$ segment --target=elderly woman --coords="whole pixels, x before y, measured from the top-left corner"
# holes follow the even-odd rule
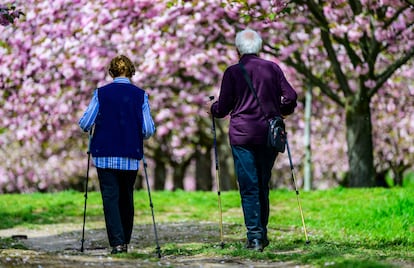
[[[140,160],[143,156],[143,139],[147,139],[155,133],[155,127],[150,112],[148,97],[144,90],[132,84],[130,79],[135,73],[135,69],[130,59],[125,56],[121,55],[112,59],[109,65],[108,71],[113,80],[112,82],[95,90],[92,100],[79,122],[81,129],[88,132],[94,126],[94,131],[90,146],[93,162],[96,167],[101,191],[107,232],[109,243],[112,248],[111,254],[116,254],[126,252],[132,235],[134,212],[133,191]]]

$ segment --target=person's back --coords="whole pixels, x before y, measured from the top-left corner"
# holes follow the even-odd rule
[[[148,138],[154,134],[155,128],[150,112],[147,94],[141,89],[131,83],[131,78],[135,72],[135,68],[129,58],[121,55],[111,59],[108,70],[114,81],[96,90],[90,103],[79,122],[79,126],[85,131],[89,131],[95,126],[90,145],[90,151],[93,157],[93,161],[97,171],[103,203],[105,220],[109,243],[112,248],[111,254],[127,252],[133,230],[134,214],[134,205],[133,196],[134,186],[139,166],[139,162],[143,156],[143,139]]]
[[[278,153],[275,148],[267,146],[268,120],[275,116],[285,116],[292,113],[296,106],[297,94],[286,79],[282,71],[277,64],[257,57],[263,43],[260,37],[254,30],[247,29],[236,34],[236,46],[240,56],[239,63],[228,67],[224,72],[218,101],[211,106],[210,110],[214,117],[222,118],[229,114],[230,116],[229,136],[240,192],[245,223],[247,231],[247,239],[246,248],[261,251],[269,244],[267,229],[269,214],[269,183],[272,169]],[[257,94],[259,102],[247,83],[250,79],[253,89]],[[245,77],[242,68],[246,69],[247,77]]]
[[[267,139],[267,134],[268,120],[277,115],[279,116],[291,113],[296,105],[296,93],[287,82],[280,68],[276,63],[262,59],[255,54],[243,54],[239,63],[228,68],[224,73],[219,107],[226,107],[223,109],[219,109],[219,113],[215,114],[216,117],[223,117],[229,113],[231,117],[229,133],[230,143],[234,145],[251,144],[265,144]],[[243,64],[252,82],[254,88],[261,103],[262,111],[257,101],[248,86],[247,81],[243,78],[243,74],[240,64]],[[282,95],[285,101],[282,103]]]
[[[143,154],[143,144],[142,125],[143,117],[141,108],[144,102],[144,91],[132,84],[126,83],[121,83],[113,82],[98,89],[99,112],[95,121],[95,134],[92,140],[91,147],[91,154],[97,157],[109,156],[126,157],[141,159]]]

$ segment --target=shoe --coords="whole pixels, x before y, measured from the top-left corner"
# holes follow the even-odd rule
[[[127,249],[123,246],[125,245],[120,245],[113,247],[111,253],[111,254],[115,254],[126,253],[127,251]]]
[[[268,239],[264,239],[263,242],[263,249],[268,246],[270,242],[269,241]]]
[[[128,244],[124,244],[123,247],[125,253],[129,252],[128,251]]]
[[[248,240],[246,246],[247,249],[249,249],[262,252],[264,247],[263,244],[263,242],[259,239],[251,239],[253,240]]]

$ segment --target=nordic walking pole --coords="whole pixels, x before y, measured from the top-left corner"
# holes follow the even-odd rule
[[[217,187],[218,201],[219,213],[220,223],[219,221],[220,235],[220,245],[222,249],[224,248],[223,229],[222,216],[221,195],[220,189],[219,168],[218,156],[217,147],[216,131],[215,124],[215,119],[213,115],[212,116],[212,128],[214,144],[215,165],[216,175],[215,173]],[[211,96],[208,98],[212,101],[214,98],[214,96]]]
[[[146,182],[148,193],[149,201],[151,209],[153,224],[154,233],[155,237],[156,246],[156,250],[158,258],[161,258],[161,249],[159,245],[158,238],[157,230],[155,221],[153,205],[150,191],[150,187],[147,172],[147,164],[144,156],[142,159],[143,160],[144,170]]]
[[[296,179],[294,169],[292,162],[291,154],[287,137],[287,133],[286,136],[286,143],[288,154],[291,172],[292,178],[293,183],[295,188],[298,205],[300,212],[303,226],[306,242],[306,244],[309,244],[310,242],[308,238],[304,217],[300,200],[299,196],[299,192],[297,188],[296,181]]]
[[[80,251],[83,252],[84,252],[84,238],[85,230],[86,216],[86,212],[88,193],[88,182],[89,178],[90,158],[90,146],[93,130],[93,125],[89,131],[88,148],[87,152],[88,156],[87,165],[86,180],[85,187],[85,191],[84,198],[85,196],[84,206],[83,221],[82,236],[81,243],[81,247]]]

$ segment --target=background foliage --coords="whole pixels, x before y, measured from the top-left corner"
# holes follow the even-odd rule
[[[316,78],[324,78],[327,87],[341,98],[341,86],[335,82],[333,68],[321,46],[320,29],[315,26],[309,5],[312,1],[293,1],[287,5],[282,1],[146,1],[58,0],[54,1],[27,0],[14,2],[26,15],[11,26],[3,27],[0,33],[0,84],[2,96],[0,103],[0,163],[0,192],[23,192],[57,190],[74,187],[85,174],[87,135],[81,132],[77,124],[92,95],[93,89],[110,81],[105,67],[113,56],[122,53],[132,58],[138,69],[132,81],[149,92],[152,111],[158,129],[155,137],[145,144],[154,186],[159,189],[211,189],[214,185],[211,173],[211,122],[203,107],[211,94],[217,96],[223,70],[238,60],[233,44],[235,32],[248,26],[259,31],[266,42],[262,56],[280,64],[299,94],[300,100],[296,113],[287,119],[294,164],[300,173],[303,155],[304,91],[309,73],[295,69],[293,63],[302,62]],[[367,32],[386,49],[380,55],[375,67],[381,72],[383,67],[393,63],[398,55],[413,52],[413,9],[404,1],[351,1],[335,0],[319,5],[336,44],[347,33],[349,48],[353,48],[359,56],[365,52],[356,47]],[[413,106],[413,63],[412,58],[384,82],[370,103],[372,111],[374,164],[378,175],[391,170],[395,176],[413,168]],[[312,151],[315,188],[325,188],[342,183],[348,168],[344,109],[331,97],[315,85],[312,107]],[[369,62],[355,65],[346,55],[346,46],[334,45],[342,67],[346,73],[351,92],[363,83],[368,90],[375,82],[365,77]],[[224,188],[235,188],[226,135],[226,121],[220,121],[218,127],[222,176]],[[273,186],[285,186],[290,179],[287,155],[281,155],[276,164]],[[349,11],[353,4],[358,4],[362,12],[357,17]],[[385,18],[390,18],[388,27],[381,27],[388,22]]]

